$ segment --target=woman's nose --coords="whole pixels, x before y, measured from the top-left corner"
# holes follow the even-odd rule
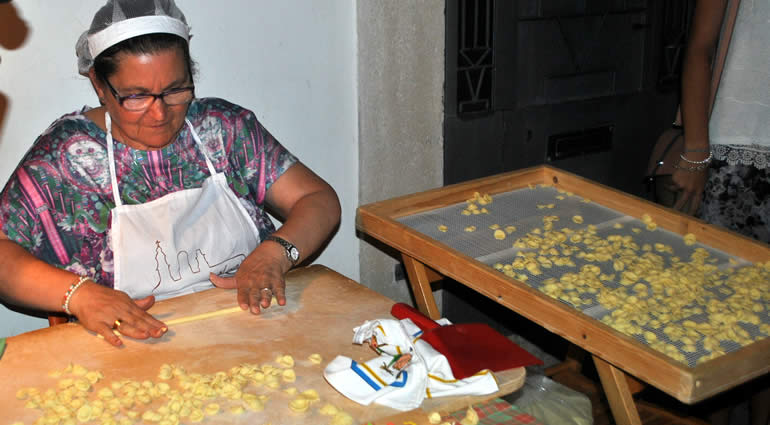
[[[159,120],[163,120],[168,113],[167,109],[168,107],[165,103],[161,97],[157,97],[149,107],[148,112],[154,119]]]

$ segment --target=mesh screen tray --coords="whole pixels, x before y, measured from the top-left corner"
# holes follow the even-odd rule
[[[475,199],[399,218],[399,222],[540,291],[549,295],[671,357],[692,367],[701,362],[734,350],[770,335],[769,294],[770,271],[762,264],[754,264],[658,227],[646,216],[642,220],[623,214],[571,193],[544,184],[489,196],[476,193]]]

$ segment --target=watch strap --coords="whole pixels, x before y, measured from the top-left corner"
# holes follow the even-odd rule
[[[280,237],[273,235],[271,235],[267,237],[266,236],[265,241],[271,241],[275,242],[279,244],[284,248],[286,256],[294,267],[298,262],[298,256],[295,260],[292,255],[292,251],[299,253],[299,252],[295,245],[288,241]]]

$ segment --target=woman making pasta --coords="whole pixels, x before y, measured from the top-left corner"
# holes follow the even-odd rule
[[[90,80],[101,105],[65,115],[54,122],[33,144],[0,194],[0,270],[0,297],[14,304],[47,311],[67,313],[117,347],[123,342],[112,331],[117,327],[122,335],[139,339],[163,336],[167,327],[147,312],[155,301],[216,286],[237,289],[237,304],[255,314],[268,307],[273,296],[284,306],[285,272],[319,248],[339,223],[340,205],[334,190],[279,144],[248,110],[218,98],[195,98],[195,65],[189,54],[190,31],[184,16],[172,0],[110,0],[96,14],[90,28],[76,44],[79,72]],[[276,231],[265,209],[283,218],[283,225]]]

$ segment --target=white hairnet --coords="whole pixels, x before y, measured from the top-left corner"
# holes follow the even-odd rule
[[[152,33],[167,33],[177,35],[189,42],[190,34],[190,29],[182,12],[175,4],[173,0],[108,0],[106,4],[98,10],[94,17],[90,28],[81,35],[76,44],[76,54],[78,58],[78,70],[80,74],[87,76],[89,69],[93,66],[94,58],[110,47],[129,38]]]

